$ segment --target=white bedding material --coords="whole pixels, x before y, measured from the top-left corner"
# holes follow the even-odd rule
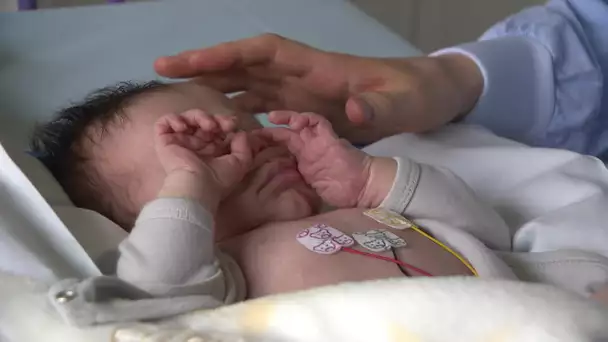
[[[601,341],[608,339],[608,308],[581,297],[548,286],[504,281],[484,281],[472,278],[405,279],[401,278],[346,284],[254,300],[214,310],[195,312],[168,322],[149,324],[127,323],[79,329],[62,324],[46,301],[46,288],[40,284],[0,273],[0,334],[4,334],[7,342],[108,342],[178,342],[211,341],[225,342],[244,341],[304,342],[371,341],[451,341],[455,342],[484,341],[550,342]]]
[[[0,145],[0,269],[11,273],[30,276],[46,281],[54,281],[67,277],[73,277],[92,276],[100,274],[97,268],[44,199],[10,158],[4,149]]]

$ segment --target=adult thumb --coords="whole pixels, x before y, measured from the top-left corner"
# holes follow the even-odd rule
[[[387,118],[393,116],[397,106],[397,99],[394,93],[386,92],[366,92],[351,96],[347,101],[345,109],[347,116],[352,123],[356,125],[365,125],[372,124],[380,118]]]

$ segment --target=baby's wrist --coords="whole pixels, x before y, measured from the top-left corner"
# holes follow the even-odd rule
[[[359,197],[357,207],[373,208],[378,207],[383,201],[391,190],[397,171],[397,163],[393,158],[383,157],[371,157],[370,171],[366,185]]]
[[[187,171],[174,171],[166,176],[162,187],[158,195],[159,198],[183,198],[193,200],[198,202],[204,207],[212,213],[216,212],[221,200],[221,189],[215,182],[204,179],[207,178],[203,175]]]

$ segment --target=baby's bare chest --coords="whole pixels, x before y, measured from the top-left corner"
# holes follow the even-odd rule
[[[249,297],[257,297],[276,293],[293,291],[350,281],[361,281],[394,277],[421,276],[417,271],[406,272],[395,263],[343,250],[327,250],[327,244],[322,246],[323,240],[331,240],[327,234],[336,235],[336,231],[350,238],[356,237],[359,242],[350,247],[354,250],[403,261],[422,269],[436,276],[468,274],[468,270],[458,260],[438,246],[412,229],[397,230],[376,221],[364,215],[362,209],[342,209],[297,221],[274,223],[264,226],[223,244],[222,249],[231,255],[240,266],[247,280]],[[390,243],[382,233],[387,231],[388,235],[404,242],[395,248],[391,248]],[[303,243],[307,238],[303,232],[314,235],[312,244]],[[315,251],[313,245],[320,245],[319,250]]]

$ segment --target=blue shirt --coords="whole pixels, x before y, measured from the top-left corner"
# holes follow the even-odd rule
[[[439,51],[435,54],[461,53],[470,57],[478,64],[485,80],[484,90],[476,106],[466,119],[469,122],[483,125],[498,134],[530,145],[566,149],[597,156],[608,161],[608,0],[553,0],[542,6],[529,8],[495,25],[482,36],[479,41]]]

